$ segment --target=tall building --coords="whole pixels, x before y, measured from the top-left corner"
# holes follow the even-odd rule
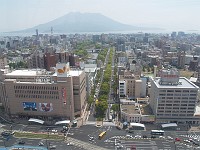
[[[185,51],[178,51],[178,67],[180,68],[184,68],[185,64]]]
[[[32,69],[33,68],[44,68],[44,57],[42,52],[35,51],[28,59],[28,67]]]
[[[56,59],[56,55],[54,54],[52,54],[48,52],[44,54],[44,68],[49,71],[51,67],[55,67],[56,65],[56,61],[57,63]]]
[[[0,56],[0,69],[4,69],[7,64],[8,66],[7,59],[5,56]]]
[[[124,71],[124,75],[119,75],[119,97],[121,98],[126,97],[128,99],[133,99],[135,100],[136,98],[140,98],[142,94],[142,91],[140,90],[144,89],[142,87],[142,80],[140,80],[140,76],[136,75],[133,74],[128,72],[129,71]]]
[[[150,105],[156,117],[156,122],[161,123],[175,122],[179,122],[191,124],[199,124],[200,122],[200,118],[196,116],[194,116],[197,99],[198,91],[199,87],[194,84],[184,77],[179,77],[179,74],[177,70],[173,69],[169,70],[163,70],[161,74],[161,77],[152,78],[151,82],[150,101]]]
[[[0,91],[1,99],[2,103],[5,108],[6,113],[11,117],[24,117],[28,118],[32,117],[37,118],[41,118],[45,120],[49,120],[60,119],[60,120],[67,119],[73,120],[75,118],[83,116],[86,109],[86,81],[85,72],[81,70],[70,70],[69,64],[60,63],[56,65],[56,70],[54,74],[50,74],[45,70],[17,70],[7,73],[1,74],[1,79],[2,81],[0,86],[2,90]]]

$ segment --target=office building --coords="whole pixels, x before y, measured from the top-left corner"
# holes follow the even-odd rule
[[[200,122],[200,118],[199,117],[194,115],[197,101],[197,96],[199,87],[194,84],[184,77],[179,77],[179,74],[177,70],[173,69],[169,70],[162,70],[161,77],[156,77],[151,79],[150,103],[150,105],[156,118],[156,122],[161,123],[178,122],[176,123],[182,122],[180,123],[195,124],[199,124]]]

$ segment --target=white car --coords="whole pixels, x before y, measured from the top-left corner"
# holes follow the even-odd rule
[[[38,146],[39,145],[40,146],[44,146],[44,143],[43,142],[39,142]]]
[[[66,144],[68,145],[66,146],[70,146],[74,144],[70,142]]]
[[[130,135],[126,135],[126,138],[134,138]]]
[[[170,136],[167,136],[168,141],[169,140],[173,140],[174,139]]]
[[[52,132],[57,133],[59,131],[55,130],[52,130]]]
[[[141,138],[141,136],[140,135],[136,135],[135,138]]]

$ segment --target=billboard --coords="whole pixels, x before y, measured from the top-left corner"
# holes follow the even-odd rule
[[[37,107],[35,102],[23,102],[23,105],[24,111],[37,111]]]
[[[67,95],[66,92],[66,88],[64,86],[61,90],[62,95],[62,99],[63,103],[67,104],[66,103],[66,99]]]
[[[53,106],[52,103],[39,103],[39,110],[43,112],[51,112],[53,110]]]

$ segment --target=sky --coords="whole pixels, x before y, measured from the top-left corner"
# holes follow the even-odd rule
[[[0,0],[0,32],[4,32],[20,30],[33,27],[37,25],[42,24],[55,19],[71,12],[94,13],[100,13],[116,21],[126,24],[138,26],[143,27],[153,27],[162,28],[168,30],[182,31],[193,30],[200,30],[200,0]]]

